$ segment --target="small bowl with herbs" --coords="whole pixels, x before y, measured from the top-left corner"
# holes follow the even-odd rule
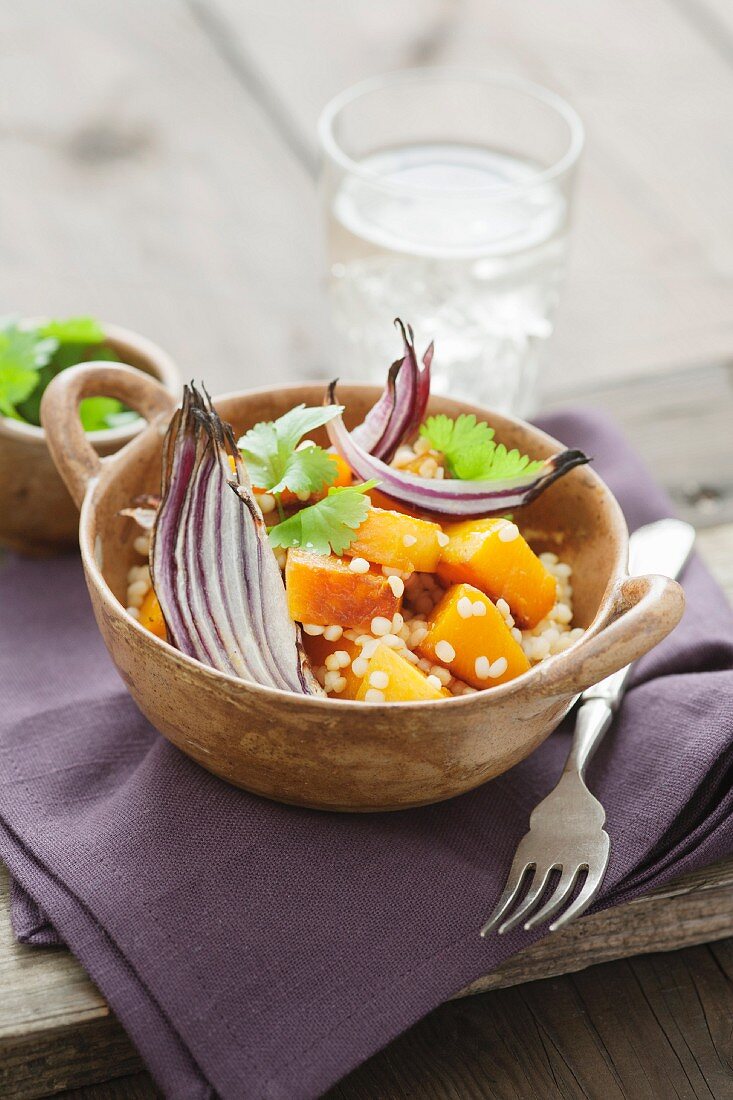
[[[263,796],[316,808],[353,811],[399,809],[453,797],[499,774],[529,754],[555,727],[579,692],[647,651],[670,631],[682,614],[682,590],[665,577],[627,577],[627,532],[618,504],[580,451],[565,447],[529,424],[430,393],[432,346],[419,361],[410,328],[402,326],[403,352],[387,373],[385,389],[336,383],[262,389],[210,399],[203,387],[185,386],[181,404],[148,377],[115,364],[78,365],[53,380],[41,408],[51,453],[80,507],[81,554],[97,623],[113,660],[140,709],[171,742],[213,773]],[[100,461],[78,421],[79,402],[98,393],[117,397],[152,422],[121,454]]]
[[[173,395],[180,391],[180,374],[170,357],[153,342],[125,328],[101,324],[88,316],[62,319],[0,319],[0,546],[31,554],[43,555],[67,549],[78,543],[78,512],[50,457],[40,419],[40,403],[47,386],[56,375],[81,362],[98,361],[118,362],[136,367],[162,384]],[[83,401],[78,412],[91,444],[99,455],[111,455],[130,441],[145,425],[139,414],[117,399],[96,395]]]

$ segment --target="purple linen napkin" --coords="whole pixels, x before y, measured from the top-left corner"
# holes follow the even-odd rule
[[[477,791],[434,807],[383,815],[333,815],[277,805],[234,789],[200,769],[158,736],[136,709],[117,676],[96,631],[77,558],[35,563],[8,557],[0,571],[0,853],[14,877],[13,920],[19,938],[35,943],[53,942],[57,932],[94,978],[166,1094],[175,1097],[294,1098],[315,1096],[443,1000],[540,936],[517,932],[482,942],[476,931],[492,909],[532,807],[555,785],[571,739],[567,723],[526,761]],[[698,560],[693,560],[684,578],[689,603],[681,627],[639,665],[620,714],[591,766],[590,783],[606,807],[613,852],[598,908],[619,902],[733,851],[733,617],[724,597]],[[670,513],[670,505],[608,422],[596,414],[547,416],[543,425],[568,444],[583,447],[621,500],[632,528]]]

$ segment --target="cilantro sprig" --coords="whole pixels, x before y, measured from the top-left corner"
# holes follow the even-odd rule
[[[277,499],[286,490],[299,494],[313,494],[334,482],[338,471],[336,461],[322,448],[316,445],[296,449],[302,438],[310,431],[325,424],[343,411],[343,406],[309,408],[301,403],[276,420],[257,424],[240,438],[238,445],[254,485],[274,495]]]
[[[449,475],[462,480],[501,480],[539,471],[544,464],[540,461],[534,461],[516,449],[508,450],[504,444],[497,444],[494,439],[494,431],[486,422],[480,421],[472,414],[461,414],[456,419],[441,414],[428,418],[420,428],[420,435],[430,443],[432,448],[444,455]]]
[[[43,393],[53,377],[68,367],[91,358],[117,361],[117,355],[106,345],[104,331],[97,321],[89,317],[74,317],[66,319],[54,319],[34,325],[11,318],[0,319],[0,415],[36,425],[40,425],[40,404]],[[137,418],[137,414],[127,409],[117,400],[104,397],[92,397],[81,401],[80,414],[85,431],[94,431],[117,426]]]
[[[371,505],[367,492],[376,485],[377,481],[369,481],[356,486],[331,487],[326,497],[310,506],[303,508],[287,519],[270,529],[269,536],[273,548],[302,548],[312,553],[341,555],[353,540],[355,532],[364,521]]]

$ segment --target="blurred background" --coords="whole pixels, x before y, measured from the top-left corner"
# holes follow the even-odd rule
[[[730,391],[727,364],[733,348],[733,8],[728,0],[317,0],[305,4],[287,0],[64,0],[3,0],[2,11],[0,223],[3,313],[90,314],[144,331],[173,354],[185,375],[205,378],[213,392],[328,373],[335,357],[324,321],[323,262],[316,191],[318,114],[332,94],[367,75],[418,65],[472,64],[537,80],[572,102],[586,124],[587,143],[579,174],[569,271],[544,366],[545,392],[552,403],[591,389],[609,393],[630,379],[658,380],[661,401],[670,370]]]

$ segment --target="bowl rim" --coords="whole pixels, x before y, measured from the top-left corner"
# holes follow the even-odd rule
[[[131,329],[113,323],[99,322],[107,342],[120,348],[130,348],[151,365],[151,375],[172,393],[178,393],[181,387],[180,373],[173,359],[163,348],[147,337]],[[93,445],[104,447],[111,445],[122,446],[142,433],[146,427],[144,419],[140,418],[128,425],[103,429],[87,433]],[[46,434],[43,427],[0,415],[0,433],[22,442],[45,447]],[[35,315],[22,318],[23,322],[32,324],[41,323],[50,318]]]
[[[351,711],[362,715],[368,710],[400,708],[400,712],[450,706],[457,712],[459,705],[467,710],[504,700],[519,693],[539,679],[539,671],[549,666],[572,666],[583,645],[603,629],[610,612],[610,594],[625,574],[629,535],[626,521],[615,495],[595,470],[585,466],[582,471],[602,489],[610,504],[619,547],[616,564],[595,614],[582,636],[564,651],[530,667],[525,673],[503,684],[467,695],[431,700],[376,703],[314,695],[301,695],[283,689],[267,687],[217,670],[186,654],[144,628],[127,610],[113,593],[98,562],[92,532],[98,494],[104,491],[116,474],[115,464],[123,453],[119,451],[104,461],[101,475],[89,483],[80,511],[79,532],[80,553],[88,582],[93,583],[108,612],[138,633],[144,643],[158,649],[167,660],[181,663],[200,675],[211,677],[236,692],[253,693],[274,701],[300,704],[313,708],[338,706],[344,714]],[[214,396],[213,403],[272,394],[285,397],[291,391],[301,392],[307,385],[319,389],[329,383],[317,380],[300,383],[231,391]],[[489,417],[526,429],[546,445],[563,448],[563,444],[543,430],[522,419],[465,402],[458,402]],[[148,433],[161,434],[162,418],[145,425],[130,444],[137,450]],[[362,389],[374,391],[375,399],[381,391],[380,387],[369,383],[345,382],[350,390]]]

